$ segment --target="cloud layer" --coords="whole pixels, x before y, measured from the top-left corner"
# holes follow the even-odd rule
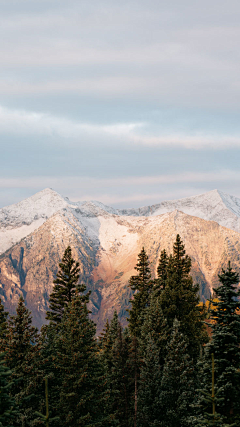
[[[0,159],[0,206],[20,199],[49,186],[76,199],[95,198],[121,205],[125,203],[158,202],[163,198],[180,197],[216,188],[239,195],[240,107],[240,68],[239,37],[240,3],[235,0],[203,0],[199,2],[171,0],[167,2],[154,0],[119,2],[112,0],[81,2],[74,0],[43,0],[39,3],[28,0],[2,0],[1,5],[0,28],[1,43],[0,60],[1,68],[0,91],[0,137],[2,149]]]

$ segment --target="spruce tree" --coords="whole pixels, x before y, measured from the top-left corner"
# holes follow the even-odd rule
[[[105,397],[106,401],[105,406],[105,412],[111,421],[110,426],[117,426],[130,427],[130,421],[132,414],[132,390],[133,390],[131,366],[129,362],[130,337],[127,330],[123,331],[116,312],[116,310],[110,323],[107,321],[100,341],[101,351],[101,355],[105,372],[106,392]]]
[[[0,427],[13,427],[14,419],[17,415],[16,404],[14,399],[11,395],[11,389],[13,386],[11,379],[12,373],[9,369],[5,364],[5,360],[4,353],[0,353]]]
[[[103,374],[98,352],[98,347],[95,338],[96,329],[94,323],[89,319],[87,305],[82,303],[81,297],[77,296],[71,302],[66,309],[59,327],[59,331],[55,338],[55,344],[56,352],[54,356],[55,365],[61,379],[61,385],[59,389],[58,409],[58,413],[60,417],[60,425],[68,427],[83,426],[92,426],[103,421]]]
[[[180,427],[192,425],[191,418],[192,411],[190,406],[193,402],[195,393],[196,379],[193,362],[187,352],[187,342],[180,330],[180,323],[176,318],[174,321],[171,339],[167,347],[167,355],[165,361],[161,383],[161,401],[163,425],[165,427]]]
[[[129,354],[130,340],[127,332],[123,332],[119,322],[118,329],[118,334],[112,349],[113,355],[113,364],[111,372],[112,394],[112,400],[114,417],[115,421],[119,426],[124,427],[130,427],[133,410],[132,403],[133,403],[132,396],[132,376],[131,367],[129,361]]]
[[[169,258],[167,254],[165,249],[161,251],[161,252],[157,269],[157,279],[155,279],[154,284],[154,288],[153,288],[155,296],[156,297],[160,296],[161,291],[165,289],[167,282],[168,272],[168,268]]]
[[[15,426],[20,425],[24,422],[27,427],[29,420],[33,417],[33,413],[38,404],[37,401],[37,396],[33,393],[32,380],[36,378],[36,373],[33,368],[35,354],[37,350],[36,344],[38,339],[38,335],[37,328],[32,326],[32,319],[30,311],[26,308],[23,297],[21,295],[16,311],[16,315],[10,317],[8,323],[8,327],[5,340],[5,358],[6,364],[12,373],[13,386],[11,392],[19,406],[19,414],[18,419],[15,420]]]
[[[219,275],[220,286],[214,289],[217,299],[212,302],[214,308],[211,311],[211,317],[212,323],[209,324],[212,330],[211,340],[206,346],[202,363],[201,378],[202,381],[200,403],[203,412],[211,413],[211,405],[206,405],[205,396],[209,394],[211,389],[212,367],[212,354],[214,355],[215,367],[215,391],[217,395],[216,410],[223,419],[225,424],[230,424],[239,425],[240,421],[240,344],[240,304],[239,300],[240,292],[236,287],[239,282],[239,275],[233,271],[229,261],[228,268]]]
[[[129,281],[129,286],[134,292],[133,298],[130,302],[132,306],[129,312],[129,328],[132,335],[138,337],[140,336],[141,327],[143,322],[143,316],[145,308],[148,306],[151,292],[153,286],[153,282],[151,280],[151,276],[148,257],[143,247],[138,256],[138,260],[137,264],[135,268],[139,275],[132,276]]]
[[[79,262],[76,262],[72,257],[72,251],[70,246],[68,246],[64,253],[62,260],[59,264],[59,270],[54,281],[54,287],[49,299],[49,310],[46,315],[46,319],[56,324],[60,323],[62,319],[64,311],[67,306],[72,300],[76,294],[81,294],[86,290],[86,286],[84,284],[78,285],[79,278],[80,274]],[[89,292],[85,295],[81,295],[82,302],[88,302],[90,293]]]
[[[140,350],[141,354],[146,354],[145,345],[150,337],[152,342],[155,344],[158,349],[159,357],[159,365],[163,366],[166,355],[166,347],[170,339],[171,329],[168,324],[163,314],[160,302],[160,297],[156,298],[154,292],[150,299],[150,303],[148,308],[146,309],[144,317],[144,321],[141,329]]]
[[[206,329],[203,323],[203,316],[199,304],[199,286],[194,284],[190,274],[191,268],[191,261],[190,256],[186,255],[184,245],[179,235],[177,235],[173,248],[173,255],[170,254],[167,271],[167,278],[165,287],[162,291],[160,297],[160,302],[164,317],[166,318],[170,329],[173,325],[174,319],[177,318],[180,322],[181,332],[188,338],[189,349],[190,355],[194,357],[196,361],[199,354],[200,345],[207,341],[207,336]]]
[[[6,337],[7,329],[7,324],[8,312],[6,312],[2,303],[1,298],[0,297],[0,352],[3,351],[4,351],[4,341]]]
[[[139,383],[138,394],[138,411],[137,418],[138,420],[137,425],[140,427],[153,427],[162,426],[163,410],[160,400],[161,394],[161,387],[162,367],[160,364],[160,353],[159,348],[150,331],[144,336],[144,340],[140,349],[142,363],[141,363]]]

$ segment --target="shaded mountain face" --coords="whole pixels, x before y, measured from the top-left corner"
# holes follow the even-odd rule
[[[106,319],[111,318],[116,308],[123,323],[126,323],[126,312],[131,294],[128,284],[129,277],[134,274],[138,254],[143,246],[150,258],[152,275],[155,277],[160,252],[165,248],[170,254],[177,233],[179,233],[192,260],[192,273],[194,280],[200,284],[200,296],[203,301],[210,296],[211,289],[218,284],[218,274],[230,259],[237,272],[240,268],[240,235],[239,230],[240,200],[216,191],[202,195],[177,201],[164,202],[160,204],[135,210],[116,210],[97,202],[71,202],[52,190],[47,189],[20,203],[0,210],[0,290],[3,301],[7,310],[14,312],[19,296],[23,295],[33,315],[35,325],[39,327],[45,322],[45,313],[48,307],[48,299],[53,287],[53,282],[64,251],[69,244],[72,248],[73,257],[81,263],[81,280],[92,290],[90,306],[92,317],[101,332]]]

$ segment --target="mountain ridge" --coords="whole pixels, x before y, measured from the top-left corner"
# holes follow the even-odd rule
[[[45,312],[48,308],[48,301],[60,260],[67,246],[71,245],[74,258],[80,262],[81,280],[86,283],[88,289],[92,291],[90,305],[93,320],[97,323],[99,333],[107,318],[112,318],[114,310],[118,311],[122,323],[126,322],[126,313],[132,293],[128,286],[128,281],[131,275],[135,274],[135,268],[139,251],[144,246],[151,262],[152,277],[156,276],[157,265],[161,250],[166,249],[170,255],[177,233],[181,236],[187,252],[192,260],[192,273],[194,281],[200,283],[200,296],[203,301],[207,299],[218,282],[218,275],[230,259],[236,271],[240,271],[240,233],[233,229],[237,225],[239,199],[214,191],[190,198],[164,202],[148,215],[125,215],[119,215],[121,211],[104,205],[100,202],[73,202],[48,188],[24,201],[0,211],[0,237],[5,235],[9,239],[0,244],[0,294],[7,310],[13,314],[20,294],[24,296],[27,305],[33,314],[34,323],[39,327],[45,322]],[[204,219],[200,215],[219,220]],[[5,251],[3,243],[10,245]],[[191,215],[182,211],[190,209]],[[222,226],[221,222],[234,227]]]
[[[135,216],[142,216],[147,217],[159,215],[177,209],[187,214],[198,217],[203,219],[216,221],[221,225],[234,230],[240,233],[240,199],[222,192],[215,190],[196,196],[174,200],[164,201],[158,204],[143,207],[135,209],[115,209],[100,202],[94,201],[85,201],[73,202],[51,189],[47,188],[24,200],[16,204],[0,209],[0,253],[2,253],[18,242],[22,238],[26,236],[36,229],[54,214],[60,210],[68,208],[72,209],[78,216],[85,217],[96,217],[102,215]]]

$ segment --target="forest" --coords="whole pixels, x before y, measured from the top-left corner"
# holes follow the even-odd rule
[[[80,268],[79,263],[73,259],[70,246],[66,249],[58,270],[49,302],[49,310],[46,314],[47,324],[38,331],[32,323],[31,312],[27,309],[23,297],[20,297],[15,315],[9,315],[0,303],[0,427],[29,427],[38,426],[57,427],[188,427],[193,426],[240,427],[240,328],[239,275],[232,268],[230,263],[219,275],[219,285],[214,291],[214,297],[204,305],[199,299],[199,286],[193,283],[191,275],[191,259],[186,253],[181,237],[177,234],[171,255],[163,249],[159,259],[156,278],[151,277],[149,260],[144,248],[139,253],[135,269],[137,273],[129,279],[129,286],[133,294],[128,312],[128,326],[124,329],[119,321],[117,311],[107,322],[101,334],[96,337],[96,326],[91,319],[88,304],[90,294],[83,283],[79,284]]]

